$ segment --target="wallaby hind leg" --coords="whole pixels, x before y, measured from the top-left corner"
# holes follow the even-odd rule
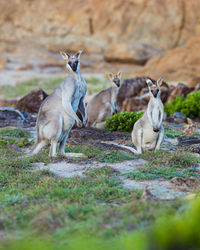
[[[134,127],[133,129],[132,136],[132,141],[135,146],[138,153],[139,154],[143,153],[142,152],[142,147],[143,133],[142,128],[140,122],[137,122]]]
[[[164,136],[164,128],[165,127],[161,126],[157,141],[156,146],[154,151],[161,149],[160,148],[160,146],[163,140]]]
[[[57,141],[53,140],[52,139],[49,153],[50,158],[51,157],[55,157],[56,155]]]
[[[73,125],[71,126],[70,127],[65,133],[63,137],[61,142],[60,143],[58,152],[60,153],[58,154],[65,155],[65,149],[66,141],[70,132],[72,127],[73,127]]]
[[[46,145],[47,145],[47,142],[44,140],[41,141],[37,144],[35,146],[31,153],[31,155],[37,154],[40,150],[41,151],[42,148]]]

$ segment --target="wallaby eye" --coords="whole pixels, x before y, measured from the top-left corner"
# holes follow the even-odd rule
[[[72,66],[72,62],[68,62],[69,66],[71,67]]]

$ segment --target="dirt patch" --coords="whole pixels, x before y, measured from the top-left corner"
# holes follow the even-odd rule
[[[130,139],[130,134],[123,134],[119,132],[108,132],[95,128],[88,127],[84,128],[78,129],[73,129],[70,133],[69,139],[71,140],[82,141],[86,142],[95,141],[101,141],[105,140],[109,141],[118,140],[125,140]]]

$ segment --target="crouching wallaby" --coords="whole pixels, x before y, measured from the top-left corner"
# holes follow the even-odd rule
[[[102,127],[105,122],[107,117],[108,117],[116,113],[117,113],[116,97],[119,89],[120,85],[121,72],[119,72],[115,75],[111,73],[108,76],[110,80],[111,80],[113,84],[112,87],[106,89],[101,91],[91,98],[87,105],[87,107],[88,121],[87,126],[96,127]]]
[[[155,84],[149,79],[146,80],[149,90],[150,100],[148,104],[147,109],[141,119],[138,120],[134,125],[134,127],[132,133],[132,141],[135,146],[137,150],[138,155],[139,154],[146,150],[155,150],[153,151],[159,150],[164,134],[164,128],[162,124],[163,116],[163,106],[162,102],[160,98],[160,86],[162,83],[162,79],[158,80],[156,84]]]
[[[36,127],[37,129],[37,137],[32,154],[36,154],[46,145],[50,142],[51,143],[49,156],[54,157],[56,154],[56,149],[58,145],[58,153],[63,155],[68,156],[65,152],[65,148],[66,140],[76,120],[76,122],[78,127],[82,127],[82,125],[87,123],[87,116],[85,106],[85,97],[87,90],[87,86],[84,80],[81,76],[80,71],[80,56],[82,51],[81,50],[72,55],[68,53],[61,52],[61,56],[66,60],[66,67],[70,73],[67,78],[62,81],[57,89],[50,95],[45,99],[41,106],[39,110]],[[76,114],[76,113],[79,108],[79,110],[83,119],[83,123]]]
[[[148,104],[147,109],[144,114],[134,125],[132,133],[132,141],[136,149],[129,147],[116,144],[113,144],[121,147],[131,151],[132,152],[136,154],[140,154],[144,151],[159,150],[164,134],[164,128],[162,124],[163,116],[163,106],[162,102],[160,98],[160,86],[162,83],[162,79],[158,80],[156,84],[155,84],[149,79],[147,79],[146,82],[148,86],[150,98],[150,100]],[[110,143],[108,144],[112,144],[114,143]]]

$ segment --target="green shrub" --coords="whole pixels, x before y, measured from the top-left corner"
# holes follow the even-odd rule
[[[187,116],[188,117],[192,118],[199,117],[200,115],[200,104],[199,106],[200,100],[200,91],[196,91],[196,92],[187,95],[185,99],[183,97],[177,96],[172,102],[164,104],[164,109],[167,115],[168,116],[172,115],[175,112],[180,112]]]
[[[143,116],[143,112],[121,112],[123,113],[119,113],[107,118],[106,124],[105,124],[107,129],[111,131],[115,131],[119,130],[120,131],[124,131],[131,132],[136,121],[142,117]]]

